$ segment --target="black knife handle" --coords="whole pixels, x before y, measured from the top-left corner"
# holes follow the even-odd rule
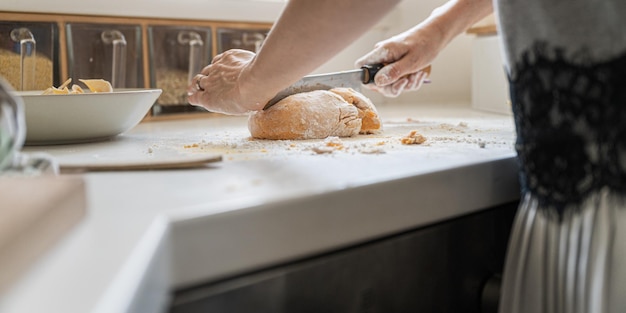
[[[367,84],[374,83],[374,78],[377,73],[381,69],[386,65],[384,64],[370,64],[360,67],[363,71],[362,78],[362,82],[363,84]],[[422,71],[426,72],[429,77],[431,70],[431,65],[428,65],[428,66],[421,70]],[[423,82],[425,83],[429,83],[431,82],[428,78]]]
[[[361,67],[361,69],[363,69],[362,79],[362,83],[365,84],[369,84],[374,82],[374,78],[378,71],[384,67],[384,64],[369,64]]]

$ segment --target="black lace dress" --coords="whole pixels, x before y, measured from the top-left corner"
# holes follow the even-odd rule
[[[626,312],[626,0],[582,1],[496,0],[511,89],[511,99],[517,132],[516,147],[521,170],[522,199],[511,238],[505,269],[500,309],[501,313],[584,312]]]

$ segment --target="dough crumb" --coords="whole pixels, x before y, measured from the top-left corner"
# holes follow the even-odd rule
[[[417,132],[416,130],[412,130],[408,135],[402,138],[401,139],[401,143],[405,145],[417,144],[421,144],[425,142],[426,138],[422,135],[418,133]]]
[[[340,138],[335,136],[331,136],[333,137],[327,137],[324,141],[324,142],[327,147],[334,147],[338,149],[344,148],[343,147],[344,145]]]
[[[335,149],[331,147],[323,146],[319,147],[312,147],[311,150],[317,154],[332,154]]]
[[[384,154],[387,152],[383,149],[379,148],[367,147],[369,148],[364,148],[359,150],[360,153],[365,154]]]

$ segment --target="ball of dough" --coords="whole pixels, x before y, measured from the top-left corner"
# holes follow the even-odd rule
[[[329,90],[339,95],[350,104],[353,104],[357,108],[359,117],[362,121],[362,125],[359,133],[364,134],[372,134],[377,133],[381,130],[382,126],[377,110],[369,98],[366,97],[362,94],[350,88],[337,88]]]
[[[252,137],[262,139],[288,140],[301,139],[322,139],[330,136],[345,137],[355,136],[360,133],[374,133],[382,127],[375,108],[369,99],[354,90],[346,88],[337,88],[329,91],[319,90],[295,94],[285,98],[266,110],[256,112],[250,115],[248,125]]]

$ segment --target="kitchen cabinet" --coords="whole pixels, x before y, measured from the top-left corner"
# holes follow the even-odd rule
[[[498,298],[490,292],[491,284],[498,281],[501,275],[510,229],[518,202],[512,202],[488,210],[400,233],[339,250],[225,279],[175,291],[169,313],[190,313],[213,312],[245,313],[318,312],[332,313],[357,312],[450,312],[483,313],[496,312]]]
[[[168,119],[204,115],[207,111],[201,108],[192,106],[187,103],[186,87],[189,79],[209,63],[216,54],[230,48],[239,48],[255,51],[262,43],[266,34],[271,27],[271,23],[257,22],[225,21],[198,19],[182,19],[46,13],[42,14],[0,11],[0,65],[0,75],[8,77],[15,86],[21,82],[20,69],[20,51],[15,42],[6,39],[12,29],[30,27],[39,44],[38,65],[37,75],[32,75],[37,81],[36,89],[43,90],[53,85],[57,86],[69,78],[73,80],[99,78],[107,80],[116,88],[159,88],[164,91],[147,116],[145,120]]]

